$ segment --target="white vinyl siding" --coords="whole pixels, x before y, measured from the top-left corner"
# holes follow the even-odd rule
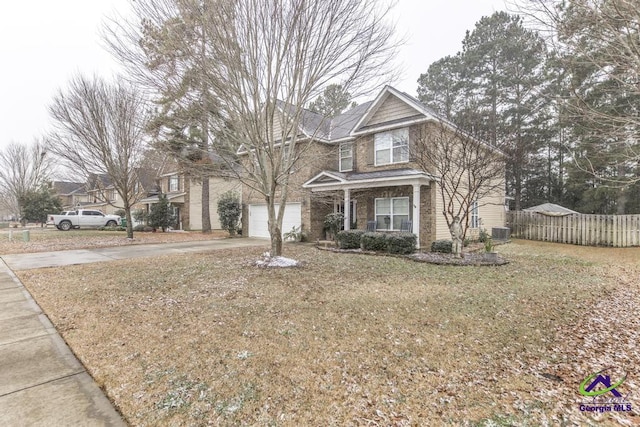
[[[383,198],[375,199],[375,206],[376,228],[379,230],[400,230],[402,221],[409,221],[409,197],[400,197],[398,198]]]
[[[346,143],[341,143],[339,147],[339,171],[342,172],[351,171],[353,168],[353,144],[350,142]]]
[[[403,128],[386,132],[378,133],[374,135],[375,157],[375,165],[377,166],[398,163],[408,162],[409,158],[409,128]]]
[[[421,113],[402,100],[391,94],[380,106],[371,118],[371,119],[367,121],[366,125],[372,125],[386,123],[392,121],[415,116]]]

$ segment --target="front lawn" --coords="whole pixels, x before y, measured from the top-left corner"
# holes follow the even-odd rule
[[[569,338],[585,335],[580,322],[608,313],[592,313],[597,304],[622,298],[636,308],[638,265],[631,262],[605,265],[607,249],[588,248],[595,254],[576,259],[563,245],[517,242],[498,248],[512,263],[501,267],[448,267],[418,263],[399,258],[332,253],[307,246],[286,245],[285,255],[305,262],[302,268],[267,269],[250,266],[266,248],[244,249],[19,272],[20,277],[83,363],[132,425],[413,425],[472,424],[534,425],[582,419],[577,404],[579,382],[600,367],[599,355],[617,354],[630,375],[625,386],[636,387],[640,355],[624,347],[586,354]],[[628,293],[619,295],[620,275],[626,274]],[[638,258],[640,250],[631,249],[630,260]]]

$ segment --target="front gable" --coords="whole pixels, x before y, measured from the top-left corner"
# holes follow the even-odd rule
[[[352,134],[357,135],[390,128],[403,126],[435,118],[426,108],[409,96],[387,85],[371,105],[366,113],[355,126]]]

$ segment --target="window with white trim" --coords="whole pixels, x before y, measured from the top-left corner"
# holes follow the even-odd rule
[[[174,176],[170,176],[169,181],[169,192],[175,192],[179,191],[179,177],[176,175],[172,175]]]
[[[479,208],[478,201],[476,200],[474,201],[473,201],[470,207],[470,228],[479,228],[480,224],[479,212]]]
[[[374,138],[375,156],[375,166],[390,164],[408,162],[409,160],[409,128],[403,128],[375,134]]]
[[[353,168],[353,144],[350,142],[340,143],[339,150],[339,172],[351,171]]]
[[[399,197],[397,198],[379,198],[375,199],[375,207],[376,229],[379,230],[400,230],[402,221],[409,221],[409,197]]]

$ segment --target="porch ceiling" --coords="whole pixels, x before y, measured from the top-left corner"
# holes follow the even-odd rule
[[[407,168],[403,169],[379,171],[373,172],[347,173],[331,171],[323,171],[308,181],[303,184],[303,188],[307,188],[314,192],[380,187],[414,185],[427,185],[431,182],[439,180],[437,178],[422,171]]]

